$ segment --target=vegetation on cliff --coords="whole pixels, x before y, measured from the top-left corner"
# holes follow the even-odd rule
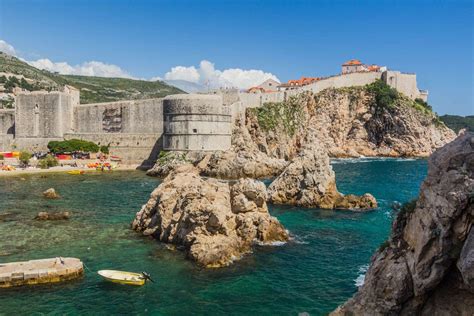
[[[464,116],[450,115],[444,115],[439,117],[441,121],[443,121],[449,128],[453,129],[456,133],[465,128],[469,131],[474,132],[474,115],[468,116],[462,117]]]
[[[70,85],[80,90],[80,96],[82,104],[101,102],[108,102],[131,99],[143,99],[163,97],[172,94],[184,93],[183,91],[175,87],[169,85],[161,81],[154,81],[138,80],[122,78],[110,78],[68,75],[62,75],[60,74],[38,69],[22,61],[15,57],[0,52],[0,72],[15,74],[27,78],[31,83],[24,79],[11,79],[3,84],[11,88],[16,87],[20,87],[30,91],[41,90],[58,90],[64,85]]]
[[[303,107],[298,97],[291,97],[286,102],[273,102],[265,103],[263,107],[249,109],[249,114],[256,116],[259,124],[265,131],[274,131],[281,128],[288,136],[293,136],[299,127],[304,116]]]

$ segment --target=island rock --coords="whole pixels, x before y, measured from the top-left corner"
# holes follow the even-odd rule
[[[306,207],[314,207],[328,209],[340,208],[341,209],[367,209],[376,208],[377,204],[375,199],[371,194],[366,194],[362,196],[346,195],[339,193],[336,186],[335,175],[330,164],[328,155],[318,140],[311,140],[306,147],[302,149],[298,155],[286,168],[271,184],[268,189],[268,201],[275,204],[288,204]]]
[[[42,193],[45,198],[52,199],[56,199],[60,198],[59,194],[56,192],[54,188],[50,188]]]
[[[266,203],[266,192],[264,183],[250,179],[240,179],[236,181],[230,182],[209,178],[204,178],[199,175],[199,169],[190,164],[183,164],[175,168],[152,193],[150,199],[137,214],[131,228],[147,236],[151,236],[163,242],[183,247],[191,259],[206,267],[219,267],[228,265],[251,251],[253,244],[270,244],[274,242],[284,242],[288,240],[288,233],[275,217],[270,216]]]

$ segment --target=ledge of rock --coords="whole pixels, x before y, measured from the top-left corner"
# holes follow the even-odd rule
[[[275,217],[270,216],[266,203],[266,192],[264,183],[250,179],[242,179],[232,182],[227,182],[199,176],[199,169],[189,164],[184,164],[176,167],[152,193],[150,199],[137,214],[132,224],[133,229],[140,232],[144,235],[151,236],[163,242],[183,246],[189,257],[205,267],[218,267],[228,265],[246,253],[250,252],[254,243],[269,244],[288,240],[288,233]]]
[[[268,189],[268,201],[275,204],[288,204],[306,207],[314,207],[328,209],[369,209],[377,207],[377,203],[374,197],[370,194],[364,194],[363,196],[349,195],[343,195],[337,191],[335,176],[329,161],[329,158],[326,152],[319,144],[318,140],[313,140],[310,147],[304,148],[291,162],[286,168],[271,184]]]
[[[373,257],[363,285],[355,296],[335,311],[332,315],[471,315],[474,308],[474,230],[472,229],[474,216],[474,134],[463,134],[449,144],[434,152],[429,161],[428,176],[422,184],[418,201],[402,209],[394,222],[388,245],[379,249]]]

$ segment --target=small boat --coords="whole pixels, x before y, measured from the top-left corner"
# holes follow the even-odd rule
[[[73,170],[66,172],[71,175],[81,175],[85,173],[85,171],[83,170]]]
[[[140,273],[128,272],[124,271],[112,270],[101,270],[97,272],[101,276],[106,280],[115,283],[130,285],[135,285],[140,286],[144,285],[147,280],[149,280],[153,282],[148,274],[144,272]]]

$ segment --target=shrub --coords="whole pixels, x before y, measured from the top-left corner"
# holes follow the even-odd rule
[[[104,145],[100,147],[100,152],[104,153],[105,154],[109,154],[109,146],[111,145]]]
[[[301,106],[301,101],[296,97],[291,97],[287,102],[273,102],[265,103],[263,107],[249,109],[249,114],[255,115],[261,128],[266,131],[274,131],[281,128],[288,136],[293,136],[298,128],[301,124],[303,119],[304,113]]]
[[[99,152],[100,148],[97,144],[88,141],[76,139],[70,139],[72,140],[56,141],[50,141],[48,144],[48,148],[51,152],[56,154],[76,152],[76,151],[89,152],[95,153]]]
[[[19,160],[24,166],[28,166],[29,162],[30,158],[31,160],[32,154],[30,153],[25,151],[21,151],[19,156]]]
[[[427,110],[431,112],[432,112],[432,107],[425,101],[419,98],[417,98],[413,101],[416,101],[414,102],[420,105]]]
[[[389,108],[393,106],[395,100],[399,98],[399,94],[397,90],[391,87],[381,80],[379,79],[370,84],[366,85],[366,88],[368,92],[374,95],[375,99],[376,107],[385,108]]]
[[[53,156],[49,154],[44,158],[39,160],[38,165],[41,169],[46,169],[59,165],[59,163],[57,159]]]

